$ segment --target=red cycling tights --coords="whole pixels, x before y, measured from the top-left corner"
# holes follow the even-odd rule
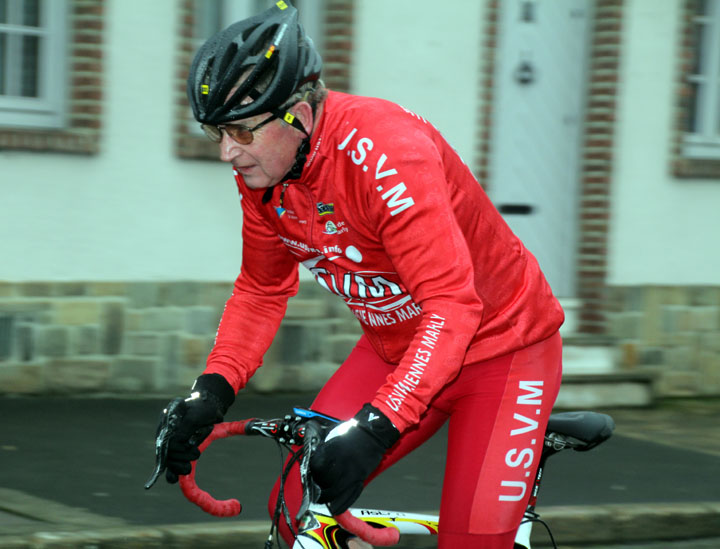
[[[485,361],[464,365],[459,375],[437,395],[417,425],[407,430],[388,454],[370,480],[427,440],[449,419],[447,458],[440,509],[439,548],[512,549],[515,534],[528,501],[543,444],[543,434],[560,386],[562,347],[560,335],[556,334],[548,339],[516,352]],[[370,401],[395,366],[382,360],[363,336],[345,362],[321,390],[311,407],[315,410],[342,419],[351,418],[365,403]],[[285,484],[285,496],[292,515],[297,511],[301,495],[298,472],[294,470]],[[281,519],[281,534],[292,547],[290,531]],[[269,509],[273,514],[279,482],[271,494]]]

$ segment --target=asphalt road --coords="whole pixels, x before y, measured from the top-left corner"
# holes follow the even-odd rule
[[[650,543],[618,544],[606,545],[584,545],[580,546],[570,545],[564,545],[563,549],[720,549],[720,538],[714,538],[712,539],[692,539],[676,541],[666,541]]]
[[[118,517],[133,525],[205,522],[217,521],[184,500],[178,487],[159,482],[151,491],[142,488],[154,465],[153,442],[157,418],[167,399],[0,397],[0,487],[111,517]],[[720,456],[714,454],[618,435],[589,453],[566,452],[550,459],[540,497],[540,506],[622,503],[696,502],[717,500],[717,474],[720,469]],[[248,519],[266,519],[266,495],[281,467],[277,446],[267,439],[239,437],[217,442],[201,460],[197,477],[199,485],[219,498],[236,497],[245,505],[242,516]],[[433,512],[439,506],[444,460],[444,431],[376,481],[363,494],[357,506]],[[281,416],[294,405],[307,406],[313,397],[304,394],[263,396],[250,394],[240,396],[226,419]]]

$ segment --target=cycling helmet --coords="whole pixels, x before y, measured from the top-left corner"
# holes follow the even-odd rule
[[[210,38],[197,52],[191,66],[187,84],[187,93],[195,118],[202,123],[216,125],[278,110],[303,84],[318,80],[322,67],[322,59],[299,23],[297,10],[286,1],[280,0],[271,8],[255,16],[235,23]],[[228,98],[231,91],[246,74],[238,89]],[[256,89],[257,83],[267,82],[266,89]],[[251,102],[242,102],[248,97],[252,98]]]

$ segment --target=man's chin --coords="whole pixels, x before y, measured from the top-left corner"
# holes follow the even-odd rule
[[[272,181],[270,181],[265,175],[244,174],[240,174],[245,184],[245,185],[251,189],[261,189],[269,187],[273,185]]]

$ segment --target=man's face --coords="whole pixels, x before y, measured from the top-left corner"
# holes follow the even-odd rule
[[[247,186],[254,189],[266,188],[279,183],[292,167],[294,163],[297,150],[304,136],[299,132],[281,121],[276,119],[253,132],[253,140],[250,144],[244,145],[237,143],[223,130],[220,145],[220,159],[232,164],[235,169],[243,178]],[[262,114],[251,118],[235,121],[228,124],[241,124],[246,127],[251,128],[268,118],[271,114]]]

